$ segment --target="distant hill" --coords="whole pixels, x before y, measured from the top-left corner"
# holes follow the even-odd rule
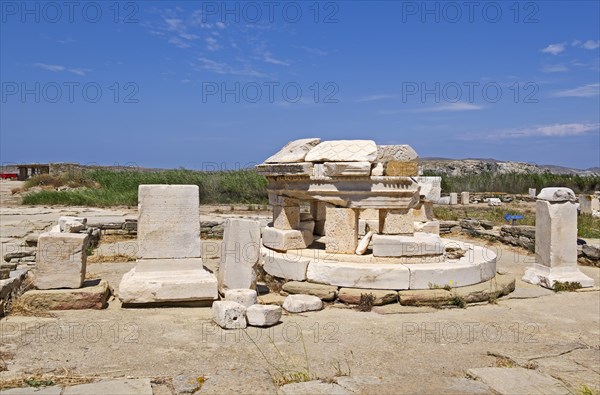
[[[596,167],[587,169],[578,169],[552,165],[540,165],[529,163],[506,161],[507,162],[486,158],[451,159],[447,158],[430,157],[420,158],[420,163],[423,173],[427,171],[456,176],[464,175],[477,174],[483,172],[490,172],[503,174],[508,173],[533,174],[549,173],[558,174],[568,174],[584,176],[600,176],[600,167]]]

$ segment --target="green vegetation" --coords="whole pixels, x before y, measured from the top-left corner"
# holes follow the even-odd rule
[[[581,285],[579,282],[564,282],[556,281],[553,286],[553,290],[556,292],[573,292],[583,287]]]
[[[111,206],[124,205],[133,206],[137,204],[137,194],[138,186],[142,184],[191,184],[200,186],[200,203],[232,203],[265,204],[267,200],[266,179],[253,170],[244,170],[225,172],[200,172],[181,169],[149,172],[102,170],[92,170],[75,175],[67,174],[59,176],[41,175],[33,177],[25,183],[25,190],[40,186],[42,190],[29,192],[23,196],[23,204],[38,205],[73,205],[96,206]],[[64,188],[67,190],[56,190],[56,188]]]
[[[529,188],[536,188],[538,191],[546,187],[557,187],[559,186],[571,188],[575,193],[591,193],[600,189],[600,176],[588,176],[584,177],[576,175],[566,175],[546,173],[540,174],[519,174],[515,173],[501,174],[485,172],[474,175],[454,176],[449,176],[433,172],[425,172],[424,176],[442,176],[442,190],[447,193],[450,192],[455,192],[459,193],[463,191],[480,192],[521,193],[527,193]]]
[[[535,212],[533,206],[528,206],[518,203],[509,203],[499,207],[491,207],[485,206],[479,207],[469,206],[465,207],[459,206],[434,206],[434,217],[440,220],[456,221],[466,218],[471,218],[490,221],[496,226],[506,225],[508,224],[504,218],[505,213],[519,214],[523,214],[524,218],[518,221],[517,225],[535,225]],[[600,218],[592,216],[588,214],[582,214],[578,216],[578,236],[585,238],[600,238]]]

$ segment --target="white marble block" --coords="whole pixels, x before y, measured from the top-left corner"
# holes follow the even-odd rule
[[[321,310],[323,306],[322,300],[317,296],[301,294],[296,294],[287,296],[283,304],[283,308],[287,311],[293,313],[299,313],[309,311],[314,311]]]
[[[300,224],[300,208],[298,205],[294,206],[289,206],[273,205],[273,227],[285,230],[298,229]]]
[[[222,328],[227,329],[243,329],[247,327],[246,316],[246,307],[236,302],[230,301],[217,301],[212,304],[212,318],[214,322]]]
[[[36,257],[36,264],[34,285],[39,289],[81,288],[85,279],[87,254],[86,253],[89,238],[87,234],[73,233],[65,233],[50,232],[39,235]]]
[[[451,193],[449,194],[450,200],[449,204],[452,205],[457,205],[458,203],[458,194],[456,193]]]
[[[254,304],[246,309],[246,314],[248,325],[252,326],[265,327],[271,326],[276,324],[280,321],[282,313],[282,307],[275,305],[266,305]]]
[[[189,258],[187,259],[160,259],[140,260],[135,268],[125,274],[120,283],[118,293],[119,299],[125,304],[166,303],[209,301],[215,300],[218,296],[217,279],[213,274],[203,269],[201,258]]]
[[[260,256],[260,221],[235,218],[230,218],[225,221],[223,240],[221,248],[221,262],[219,267],[218,276],[219,288],[222,293],[227,289],[242,289],[240,288],[253,289],[256,285],[256,269]]]
[[[138,243],[138,257],[142,259],[161,258],[197,258],[201,257],[200,236],[199,189],[197,185],[140,185],[138,193],[139,209],[139,215],[137,235]]]
[[[577,266],[577,219],[576,198],[572,190],[565,188],[544,188],[538,196],[536,204],[536,225],[535,252],[536,262],[533,266],[526,269],[523,280],[534,284],[539,284],[547,288],[553,288],[555,282],[578,282],[584,287],[590,287],[594,285],[594,281],[582,273]]]
[[[375,160],[377,156],[377,146],[374,141],[368,140],[337,140],[322,142],[308,152],[305,158],[306,162],[371,162]]]
[[[284,251],[307,248],[313,241],[313,236],[311,232],[307,230],[283,230],[267,226],[263,229],[262,242],[265,247],[278,251]]]
[[[257,303],[257,292],[252,289],[230,289],[225,291],[224,296],[224,301],[231,301],[236,302],[246,307],[249,307]]]
[[[396,257],[419,256],[431,256],[444,254],[444,246],[440,237],[435,234],[417,232],[414,236],[392,235],[374,235],[372,243],[373,247],[373,256],[378,257]]]
[[[348,254],[355,254],[358,244],[358,226],[359,214],[358,210],[346,208],[326,207],[326,214],[325,232],[327,236],[326,247],[326,252]]]
[[[321,142],[319,138],[306,138],[289,142],[278,152],[263,162],[268,163],[292,163],[303,162],[308,152]]]
[[[76,222],[82,225],[83,230],[86,226],[87,222],[87,218],[83,217],[67,216],[60,216],[58,222],[60,230],[61,231],[68,233],[77,233],[68,231],[65,229],[65,225],[66,225],[68,221],[69,223]],[[74,223],[69,226],[74,227]]]
[[[600,211],[600,203],[597,195],[587,195],[581,194],[579,196],[580,212],[583,214],[592,214],[596,211]]]
[[[468,192],[462,192],[461,195],[461,204],[464,205],[468,205],[470,200],[470,193]]]
[[[502,201],[498,198],[489,198],[487,199],[488,203],[488,206],[500,206],[502,205]]]
[[[534,198],[535,198],[537,194],[536,189],[537,188],[529,188],[528,192],[529,196],[529,197]]]

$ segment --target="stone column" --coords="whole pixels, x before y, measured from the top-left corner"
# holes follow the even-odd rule
[[[594,280],[583,274],[577,267],[577,224],[576,197],[572,190],[567,188],[544,188],[537,197],[536,208],[536,226],[535,249],[536,264],[527,268],[523,277],[523,281],[553,289],[555,282],[579,282],[582,287],[590,287],[594,286]]]
[[[358,230],[359,210],[357,209],[330,207],[326,207],[326,215],[325,232],[327,236],[326,247],[326,252],[333,253],[354,254],[358,244]]]
[[[221,261],[218,273],[218,279],[219,291],[223,293],[226,289],[254,289],[256,285],[256,268],[260,255],[260,222],[253,220],[230,218],[225,221],[223,240],[221,247]]]
[[[461,195],[461,204],[464,205],[468,205],[470,200],[470,193],[468,192],[462,192]]]
[[[456,193],[450,193],[449,196],[450,199],[449,204],[452,205],[457,205],[458,203],[458,194]]]

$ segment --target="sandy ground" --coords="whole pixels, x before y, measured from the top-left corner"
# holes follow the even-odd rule
[[[0,321],[0,347],[9,369],[0,373],[0,381],[37,371],[108,377],[173,377],[183,374],[207,379],[200,393],[274,393],[278,390],[271,379],[285,365],[298,370],[307,363],[314,377],[326,378],[341,373],[349,373],[353,376],[376,376],[389,380],[389,393],[417,393],[423,384],[444,386],[446,378],[465,378],[467,369],[497,365],[499,355],[508,357],[521,366],[533,367],[558,379],[574,390],[584,384],[600,392],[600,294],[598,289],[569,293],[555,293],[517,280],[517,291],[493,304],[472,305],[465,309],[398,308],[392,305],[385,314],[359,312],[338,304],[331,305],[319,312],[283,316],[281,324],[269,329],[250,328],[246,331],[223,331],[210,322],[210,308],[167,308],[123,309],[117,299],[111,299],[108,309],[97,311],[62,311],[49,318],[8,316]],[[6,236],[18,228],[50,226],[60,215],[75,214],[121,218],[135,215],[135,210],[126,208],[106,209],[16,206],[2,198],[0,217],[2,245],[16,244],[21,237]],[[519,279],[525,267],[533,262],[533,257],[522,250],[495,244],[490,246],[498,253],[498,271],[512,273]],[[134,266],[134,262],[89,264],[88,277],[106,278],[117,293],[120,277]],[[600,283],[599,268],[581,267],[582,271]],[[206,259],[206,266],[216,268],[219,259]],[[8,183],[1,183],[0,190],[5,197]]]

